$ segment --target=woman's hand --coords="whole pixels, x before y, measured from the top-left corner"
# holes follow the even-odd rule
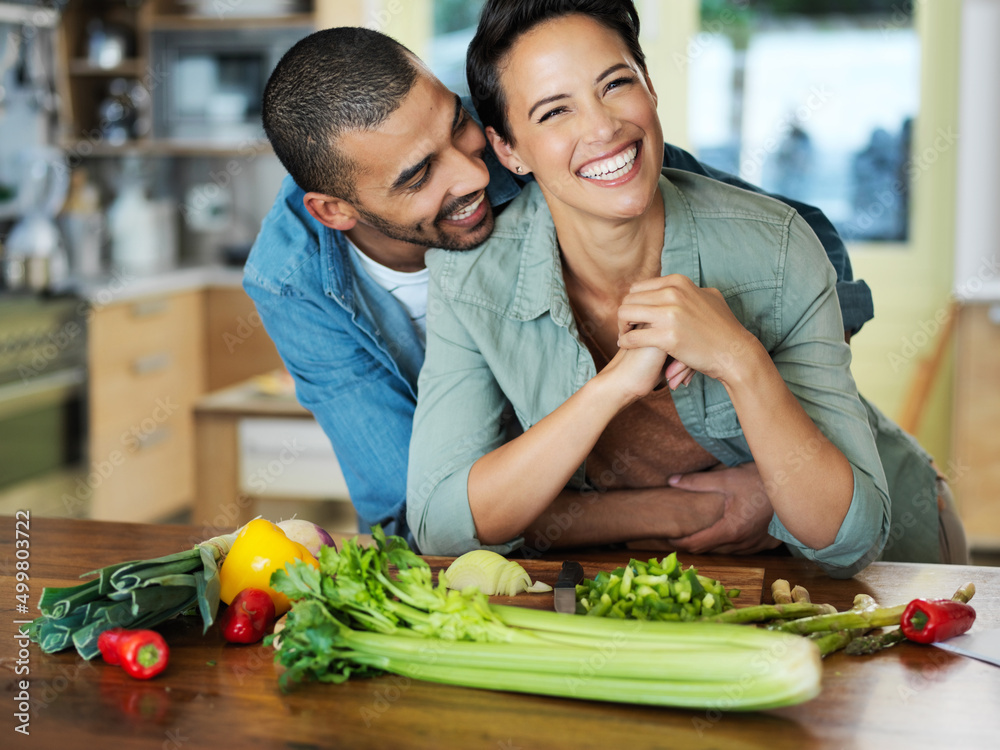
[[[599,374],[597,378],[614,383],[614,389],[627,404],[646,396],[663,381],[666,354],[657,347],[641,347],[628,349],[621,348]]]
[[[633,285],[618,310],[619,332],[619,346],[623,349],[655,347],[675,358],[667,369],[666,375],[672,388],[689,380],[695,370],[724,383],[752,347],[760,347],[759,341],[735,318],[718,289],[697,287],[687,276],[674,274],[643,281]]]

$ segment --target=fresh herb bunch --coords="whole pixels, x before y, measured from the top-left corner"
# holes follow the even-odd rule
[[[632,619],[674,621],[691,621],[715,615],[733,607],[732,600],[740,594],[738,589],[727,590],[719,581],[698,574],[693,566],[682,571],[675,551],[662,560],[652,558],[645,563],[632,558],[627,566],[618,568],[610,572],[600,571],[594,580],[586,579],[577,586],[577,614]]]
[[[276,659],[287,668],[281,678],[282,687],[307,679],[338,683],[353,677],[391,672],[414,678],[456,685],[589,699],[703,708],[763,709],[800,703],[819,694],[821,669],[818,650],[808,639],[740,626],[698,623],[621,621],[603,618],[569,617],[557,613],[490,604],[487,597],[472,586],[460,591],[434,584],[430,568],[397,537],[388,537],[377,527],[373,529],[374,546],[366,549],[349,539],[340,550],[321,548],[318,570],[298,562],[272,574],[271,585],[294,602],[279,636],[268,636],[267,644],[280,638]],[[593,656],[612,647],[613,656],[594,668]]]

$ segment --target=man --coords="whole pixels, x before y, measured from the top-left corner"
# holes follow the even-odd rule
[[[245,268],[244,285],[295,381],[298,400],[313,413],[333,444],[363,528],[379,522],[387,532],[409,536],[405,524],[406,466],[419,371],[423,361],[427,281],[424,255],[430,246],[460,251],[480,245],[492,232],[494,214],[519,193],[520,183],[497,163],[468,104],[446,89],[413,54],[383,34],[361,28],[335,28],[318,32],[300,41],[281,60],[269,80],[263,100],[264,127],[278,157],[289,172],[256,241]],[[663,510],[687,518],[673,543],[689,551],[750,552],[777,544],[765,534],[771,511],[753,464],[686,477],[663,491]],[[870,292],[864,282],[853,281],[847,252],[832,226],[817,209],[787,201],[806,218],[823,243],[837,272],[846,333],[854,333],[873,315]],[[667,145],[664,165],[708,175],[750,189],[744,182],[701,165],[688,153]],[[560,534],[559,544],[572,544],[573,533]],[[602,498],[628,506],[627,496]],[[540,530],[537,546],[551,545]],[[553,520],[565,514],[553,507]]]

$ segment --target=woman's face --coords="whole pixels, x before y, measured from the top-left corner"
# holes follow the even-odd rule
[[[625,219],[643,215],[655,196],[662,163],[663,137],[656,111],[656,96],[646,75],[631,56],[625,43],[616,33],[588,17],[576,14],[546,21],[522,36],[512,48],[501,75],[514,146],[509,146],[488,130],[495,149],[507,168],[523,167],[522,173],[533,172],[555,215],[566,208],[608,218]]]

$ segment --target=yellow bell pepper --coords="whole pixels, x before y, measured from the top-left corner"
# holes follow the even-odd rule
[[[268,592],[274,603],[278,618],[290,609],[290,602],[286,596],[270,587],[270,577],[274,571],[285,568],[286,563],[292,560],[300,559],[315,567],[319,567],[318,561],[303,545],[289,539],[283,530],[276,525],[264,519],[256,519],[245,525],[240,531],[224,561],[219,573],[221,586],[220,599],[229,605],[239,592],[247,588],[257,588]]]

